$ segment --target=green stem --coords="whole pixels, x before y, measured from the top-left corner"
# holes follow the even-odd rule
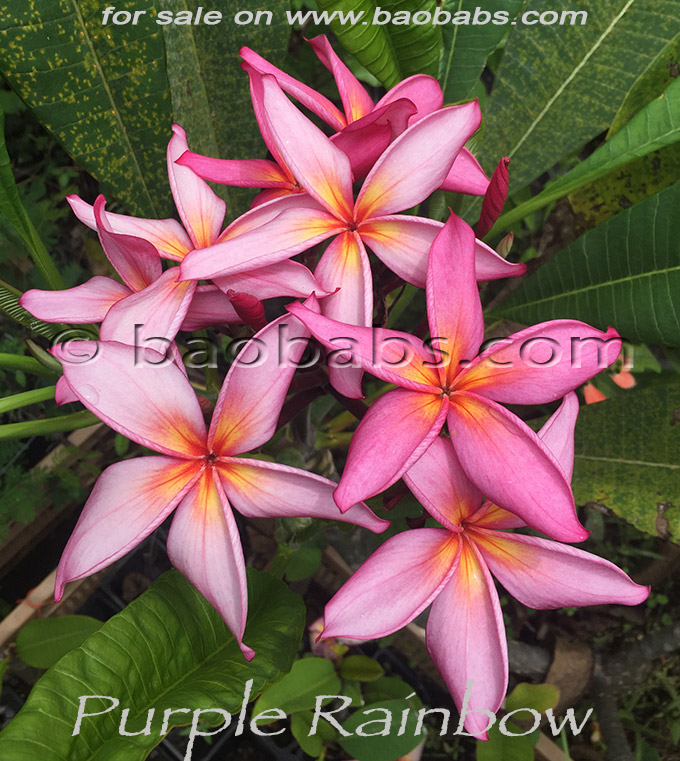
[[[55,373],[44,366],[37,360],[32,357],[28,357],[24,355],[18,355],[6,353],[0,353],[0,369],[16,371],[21,371],[42,376],[54,376]]]
[[[0,414],[22,407],[41,402],[53,399],[56,386],[52,385],[47,387],[36,389],[30,391],[18,393],[4,398],[0,398]]]
[[[29,229],[30,237],[30,241],[27,241],[33,261],[45,279],[49,287],[54,290],[61,290],[65,289],[65,284],[50,255],[39,236],[28,216],[26,214],[26,223]]]
[[[54,418],[0,425],[0,441],[26,437],[46,435],[74,430],[87,427],[100,422],[96,416],[87,411],[78,412]]]

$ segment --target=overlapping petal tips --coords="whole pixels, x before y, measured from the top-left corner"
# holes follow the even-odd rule
[[[188,149],[186,133],[178,124],[172,126],[173,135],[168,144],[167,155],[168,174],[173,198],[181,219],[192,240],[193,248],[201,248],[209,246],[217,240],[223,224],[227,206],[191,168],[175,163]]]
[[[206,285],[196,287],[188,309],[181,325],[181,330],[190,332],[210,326],[237,323],[241,322],[240,318],[227,297],[217,286]]]
[[[636,584],[619,568],[605,559],[571,546],[537,537],[515,534],[508,534],[486,529],[474,530],[474,539],[491,571],[510,594],[529,607],[542,609],[611,603],[635,605],[645,600],[649,593],[649,587]]]
[[[113,305],[131,293],[126,286],[110,278],[102,276],[95,276],[83,284],[70,289],[58,291],[50,291],[34,289],[25,292],[19,300],[20,305],[38,319],[50,322],[65,322],[73,324],[84,324],[101,322]]]
[[[241,454],[257,447],[269,440],[276,430],[278,418],[293,375],[308,343],[309,331],[303,323],[291,315],[285,315],[268,324],[249,341],[235,359],[227,374],[217,401],[209,432],[208,441],[211,451],[223,456]],[[313,295],[306,302],[309,312],[320,309]]]
[[[476,101],[464,105],[446,108],[428,115],[411,126],[389,146],[368,175],[357,198],[355,215],[358,222],[370,217],[387,215],[407,209],[421,202],[440,186],[463,145],[479,126],[481,113],[478,105]]]
[[[452,442],[462,466],[475,485],[494,503],[516,514],[530,526],[561,541],[576,542],[584,540],[589,534],[578,521],[570,486],[560,466],[540,438],[521,420],[499,405],[473,394],[456,392],[452,398],[448,415],[448,424]]]
[[[187,151],[174,163],[180,166],[189,168],[201,178],[222,184],[241,187],[264,188],[290,188],[291,181],[277,164],[269,160],[263,159],[217,159]]]
[[[364,88],[333,50],[326,36],[320,35],[314,38],[307,40],[324,66],[331,72],[335,80],[342,101],[347,123],[350,123],[364,116],[372,111],[374,107],[373,101]]]
[[[449,172],[441,186],[442,190],[479,196],[484,196],[491,182],[479,163],[471,152],[463,147],[458,154]]]
[[[487,731],[492,718],[484,713],[496,714],[506,693],[508,676],[507,643],[501,609],[493,579],[475,547],[463,539],[457,570],[432,605],[426,629],[426,640],[429,653],[448,687],[461,714],[465,713],[465,729],[481,739],[487,739]]]
[[[242,458],[227,458],[220,462],[218,469],[225,492],[232,505],[245,516],[256,518],[277,516],[282,517],[309,517],[335,520],[358,525],[380,534],[389,526],[389,522],[379,518],[363,503],[357,503],[344,513],[340,512],[333,499],[336,483],[315,474],[291,467],[269,462]]]
[[[478,510],[483,500],[482,492],[472,483],[462,467],[450,439],[438,436],[424,453],[403,476],[405,483],[428,512],[450,531],[460,531],[460,523]]]
[[[220,614],[236,639],[245,658],[250,661],[256,653],[242,642],[247,613],[247,585],[244,559],[238,529],[228,502],[217,476],[211,468],[206,468],[200,478],[180,504],[173,519],[168,537],[167,550],[170,561],[196,588]]]
[[[502,257],[490,247],[478,239],[476,242],[476,276],[478,281],[487,281],[505,278],[506,277],[515,277],[523,275],[526,271],[526,264],[519,262],[516,263],[508,261]]]
[[[493,174],[487,190],[485,194],[479,219],[475,227],[475,232],[478,237],[483,238],[491,229],[500,215],[505,204],[507,196],[509,184],[509,180],[508,167],[510,159],[506,157],[501,160],[497,166]]]
[[[374,639],[391,634],[405,626],[429,605],[455,571],[460,544],[459,536],[442,529],[428,528],[403,532],[387,540],[377,551],[373,553],[332,598],[325,608],[323,637],[341,637],[361,639]]]
[[[426,291],[428,320],[434,347],[441,352],[442,360],[439,373],[443,387],[448,387],[461,369],[461,363],[472,360],[477,354],[484,335],[484,322],[475,271],[475,238],[473,230],[461,219],[452,213],[433,243],[429,256]]]
[[[141,238],[130,235],[114,233],[105,210],[105,197],[101,195],[95,200],[94,215],[101,244],[109,260],[122,279],[132,291],[139,291],[152,283],[161,275],[162,267],[159,254],[152,244]]]
[[[350,366],[359,366],[385,381],[396,384],[408,389],[440,394],[438,375],[435,367],[438,358],[421,341],[407,334],[396,331],[350,325],[316,314],[296,302],[285,307],[303,322],[311,332],[329,351],[327,356],[329,364],[339,367]]]
[[[533,326],[500,341],[482,354],[460,373],[457,384],[458,388],[471,391],[502,403],[537,404],[554,401],[578,387],[616,360],[621,348],[621,339],[613,327],[604,332],[576,320],[555,320]]]
[[[295,178],[312,197],[328,210],[339,218],[350,221],[353,215],[352,174],[349,160],[345,154],[330,141],[328,137],[294,106],[283,92],[273,77],[265,76],[263,80],[265,116],[268,128],[277,147]]]
[[[162,256],[172,260],[181,260],[193,246],[190,238],[180,224],[174,219],[155,220],[151,219],[140,219],[107,211],[106,218],[112,232],[144,239],[153,245]],[[66,198],[74,213],[83,224],[96,232],[97,228],[93,207],[75,195],[68,195]]]
[[[334,496],[336,502],[343,512],[358,502],[380,493],[398,480],[424,453],[441,430],[446,418],[448,400],[438,396],[400,389],[389,392],[372,404],[353,436],[342,478]]]
[[[50,351],[62,364],[67,382],[80,401],[112,428],[138,443],[162,453],[182,458],[196,458],[205,454],[206,431],[202,413],[194,391],[181,370],[158,353],[113,342],[79,341],[57,345]]]
[[[443,104],[443,94],[438,81],[430,75],[418,74],[407,78],[390,89],[378,102],[375,107],[376,109],[404,98],[409,100],[417,107],[417,112],[411,118],[412,123],[431,113],[439,110]]]
[[[109,565],[129,551],[160,525],[184,496],[198,476],[200,467],[196,462],[158,456],[137,458],[110,465],[99,477],[62,555],[57,572],[55,587],[55,600],[61,599],[65,583],[91,574]]]

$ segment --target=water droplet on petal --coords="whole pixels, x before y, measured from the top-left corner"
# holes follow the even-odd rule
[[[85,384],[80,387],[80,393],[83,398],[92,404],[96,404],[99,400],[99,392],[92,386],[88,384]]]

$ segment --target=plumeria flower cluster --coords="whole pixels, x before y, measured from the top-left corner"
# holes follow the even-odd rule
[[[612,327],[604,332],[576,320],[556,320],[527,328],[483,349],[484,325],[478,282],[521,275],[525,266],[508,261],[481,241],[503,208],[508,186],[508,161],[502,160],[489,180],[465,145],[482,120],[477,102],[445,107],[438,82],[422,74],[409,78],[375,102],[321,35],[309,43],[336,80],[343,109],[245,47],[240,54],[249,79],[255,116],[272,159],[236,160],[201,156],[189,150],[185,132],[175,124],[167,153],[170,185],[180,219],[139,219],[107,211],[103,196],[92,206],[76,196],[68,200],[79,219],[95,231],[119,280],[100,276],[65,292],[28,291],[21,304],[40,320],[99,325],[99,340],[57,345],[51,351],[65,369],[57,387],[58,402],[78,400],[116,431],[158,454],[112,464],[99,478],[66,547],[57,573],[56,596],[60,599],[66,583],[106,567],[138,544],[174,512],[168,539],[169,559],[219,611],[248,660],[256,655],[243,639],[248,606],[244,556],[234,515],[321,518],[352,523],[378,533],[388,526],[364,503],[402,479],[431,517],[432,526],[404,531],[387,540],[328,603],[321,638],[363,640],[394,633],[431,605],[426,644],[459,709],[467,694],[466,729],[485,739],[484,712],[496,713],[506,692],[508,671],[505,631],[494,577],[522,603],[537,608],[607,603],[638,604],[649,593],[608,561],[564,543],[584,541],[588,534],[578,519],[571,484],[578,400],[573,392],[619,356],[622,341]],[[339,484],[307,471],[250,456],[273,437],[296,369],[312,335],[325,349],[328,378],[338,398],[362,398],[364,372],[394,387],[371,404],[354,433]],[[176,339],[179,332],[244,322],[256,331],[228,369],[207,428],[202,405],[188,377]],[[429,340],[374,325],[374,295],[404,282],[425,290]],[[452,213],[446,223],[410,213],[438,189],[484,196],[475,230]],[[249,211],[224,228],[225,206],[205,180],[260,189]],[[563,401],[538,433],[505,405],[542,405]],[[268,322],[263,301],[279,296],[295,299],[283,314]],[[322,131],[287,96],[292,97],[328,126]],[[304,252],[314,271],[292,258]],[[313,246],[327,244],[316,262]]]

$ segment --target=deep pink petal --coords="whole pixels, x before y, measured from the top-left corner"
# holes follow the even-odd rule
[[[458,392],[453,395],[448,416],[449,433],[461,464],[471,480],[489,500],[522,518],[529,526],[561,541],[579,542],[587,538],[588,533],[579,523],[569,482],[552,454],[538,436],[520,419],[496,403],[473,394]]]
[[[458,154],[449,172],[440,188],[446,191],[481,196],[486,194],[490,181],[483,169],[472,153],[464,147]]]
[[[473,712],[484,710],[496,714],[506,693],[508,678],[507,644],[502,613],[493,580],[475,547],[464,541],[458,565],[451,579],[433,603],[426,629],[427,649],[447,686],[459,711],[466,709],[465,730],[481,739],[487,739],[486,729],[492,720],[484,714]],[[467,702],[464,706],[467,691]]]
[[[359,639],[375,639],[391,634],[407,625],[432,602],[455,570],[460,546],[459,536],[443,529],[425,528],[406,531],[390,538],[369,557],[331,599],[325,608],[323,637]]]
[[[89,575],[109,565],[132,549],[162,523],[183,497],[198,476],[200,466],[196,462],[160,456],[138,457],[111,465],[99,477],[64,550],[58,567],[55,585],[55,599],[61,599],[66,583]]]
[[[286,260],[258,269],[235,275],[216,278],[212,281],[225,293],[229,290],[244,291],[254,295],[261,300],[283,296],[289,296],[297,298],[305,298],[314,293],[320,296],[325,296],[326,292],[317,279],[308,268],[297,262]]]
[[[266,159],[221,159],[204,156],[187,150],[176,162],[179,166],[188,167],[203,179],[231,186],[257,188],[291,188],[291,181],[276,163]]]
[[[475,227],[476,234],[479,238],[483,238],[491,229],[503,210],[507,196],[509,183],[508,165],[510,160],[506,157],[501,160],[497,166],[493,174],[488,188],[483,201],[480,217]]]
[[[649,587],[636,584],[618,567],[601,557],[568,545],[533,536],[506,533],[485,529],[475,529],[471,533],[489,568],[506,590],[524,604],[532,608],[547,609],[571,606],[594,605],[613,603],[636,606],[648,597]]]
[[[185,576],[219,613],[236,639],[245,658],[250,661],[256,653],[242,642],[246,622],[248,601],[245,564],[238,529],[226,497],[221,489],[217,475],[207,468],[193,488],[180,504],[173,519],[168,537],[167,550],[170,561]]]
[[[353,435],[341,481],[335,493],[335,501],[343,511],[360,501],[379,494],[398,480],[423,454],[441,430],[445,420],[448,401],[436,395],[398,389],[389,392],[372,404]]]
[[[178,367],[154,352],[146,352],[140,348],[111,342],[78,341],[55,345],[50,351],[62,364],[67,382],[80,401],[91,411],[115,430],[136,442],[162,453],[187,458],[199,457],[205,454],[206,431],[202,412],[195,394],[189,382]]]
[[[443,104],[443,94],[438,81],[429,75],[419,74],[407,78],[390,89],[376,104],[376,109],[404,98],[409,100],[417,107],[417,112],[410,118],[412,123],[431,113],[440,109]]]
[[[240,319],[226,295],[217,286],[198,286],[195,290],[188,309],[181,324],[180,330],[190,332],[212,326],[240,323]]]
[[[110,278],[102,276],[95,276],[83,284],[67,290],[55,291],[32,289],[24,293],[19,301],[20,305],[38,319],[49,322],[64,322],[74,324],[84,324],[101,322],[114,304],[131,293],[128,287]]]
[[[307,517],[341,521],[358,525],[380,534],[389,526],[389,522],[379,518],[363,503],[358,503],[342,514],[334,501],[333,496],[337,483],[317,475],[296,468],[259,460],[239,458],[225,458],[218,468],[224,489],[232,505],[245,516],[254,518],[275,517]]]
[[[526,271],[526,266],[524,263],[508,261],[502,257],[490,247],[478,239],[476,242],[476,276],[478,281],[487,281],[505,278],[506,277],[515,277],[523,275]]]

